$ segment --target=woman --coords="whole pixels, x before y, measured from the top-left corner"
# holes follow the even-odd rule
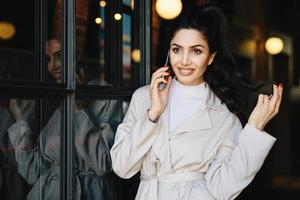
[[[245,106],[247,93],[251,88],[242,78],[237,71],[233,58],[226,44],[223,17],[218,8],[208,7],[193,7],[176,19],[170,41],[170,62],[175,75],[173,79],[169,76],[168,67],[161,68],[153,73],[150,85],[137,89],[133,95],[129,108],[122,124],[119,125],[111,151],[113,171],[122,178],[129,178],[140,171],[141,175],[141,180],[136,199],[151,200],[159,199],[188,200],[203,199],[207,200],[220,199],[234,199],[252,180],[262,165],[275,140],[275,138],[263,131],[264,127],[278,113],[283,89],[282,85],[273,85],[273,96],[259,94],[257,104],[243,129],[238,117]],[[159,85],[162,81],[166,86],[163,90],[159,90]],[[162,77],[168,76],[167,81]]]
[[[7,130],[14,122],[14,120],[9,110],[9,100],[0,100],[0,193],[1,199],[9,200],[22,199],[26,199],[26,195],[29,190],[29,184],[22,178],[18,172],[18,166],[15,157],[15,153],[9,140]]]
[[[110,149],[113,143],[114,132],[112,124],[117,106],[117,100],[107,100],[94,100],[88,101],[76,100],[75,111],[73,118],[74,145],[75,191],[75,200],[104,200],[108,199],[113,200],[117,198],[116,191],[116,183],[112,176],[110,153]],[[27,196],[28,200],[42,199],[45,200],[56,200],[60,199],[62,178],[61,174],[62,158],[62,148],[61,143],[64,132],[62,122],[62,107],[57,107],[47,123],[39,134],[36,142],[37,133],[30,124],[28,119],[33,117],[34,107],[33,101],[27,101],[14,99],[10,101],[10,110],[16,122],[7,130],[9,138],[15,151],[15,156],[18,166],[18,172],[32,187]],[[50,57],[48,65],[49,72],[55,79],[57,83],[61,83],[60,66],[60,60],[54,61],[56,56],[60,57],[60,44],[55,40],[50,40],[47,48],[54,47],[46,50]],[[83,66],[80,60],[77,69],[82,74],[77,74],[77,81],[83,81],[78,77],[84,77]],[[90,84],[97,84],[106,85],[106,81],[97,79],[87,83]],[[59,101],[51,101],[52,104],[59,105]],[[55,49],[59,51],[51,51]]]

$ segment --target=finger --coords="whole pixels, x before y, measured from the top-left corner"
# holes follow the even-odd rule
[[[263,103],[266,105],[268,105],[270,101],[269,96],[267,95],[263,95]]]
[[[168,66],[163,66],[165,67],[162,67],[157,70],[152,74],[155,75],[158,73],[167,71],[169,68]]]
[[[10,108],[11,109],[16,107],[17,103],[17,99],[11,99],[9,104],[11,105],[9,106]]]
[[[168,69],[168,67],[162,67],[160,68],[153,73],[152,74],[151,80],[154,76],[157,76],[155,75],[162,72],[166,72]]]
[[[167,88],[166,86],[167,91],[168,91],[171,85],[172,81],[172,77],[170,76],[169,75],[167,82]]]
[[[162,79],[160,78],[164,79],[170,75],[168,72],[162,72],[161,74],[157,74],[153,77],[151,79],[150,88],[153,88],[154,86],[154,84],[157,79]]]
[[[153,74],[152,78],[151,79],[150,87],[152,88],[154,85],[155,80],[162,78],[164,78],[164,76],[168,76],[171,74],[168,72],[160,72],[156,74]]]
[[[263,95],[262,98],[262,103],[263,101],[261,109],[263,109],[264,112],[267,112],[269,108],[269,99],[268,95]]]
[[[153,74],[152,79],[154,80],[158,78],[161,78],[163,76],[168,76],[171,74],[168,72],[162,71],[164,72],[158,72],[160,73]]]
[[[263,104],[263,94],[259,94],[258,97],[257,104],[256,105],[257,107],[261,107]]]
[[[270,106],[274,107],[274,109],[277,101],[278,101],[279,95],[279,87],[277,85],[273,84],[273,92],[272,96],[270,100]]]
[[[156,90],[158,90],[158,87],[161,82],[165,83],[166,85],[168,83],[167,80],[166,80],[163,78],[159,78],[155,80],[154,81],[153,88],[151,89]]]
[[[76,81],[78,84],[82,84],[82,82],[77,73],[75,78],[76,80]]]
[[[279,96],[275,106],[275,110],[276,114],[280,111],[279,110],[281,104],[283,91],[283,87],[281,86],[279,86],[278,90]]]
[[[269,116],[274,112],[275,106],[273,106],[270,104],[270,100],[268,95],[264,95],[263,98],[264,98],[263,101],[264,101],[263,106],[264,111],[267,115],[268,116]]]

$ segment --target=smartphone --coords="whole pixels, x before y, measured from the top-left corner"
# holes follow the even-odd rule
[[[160,89],[158,90],[164,90],[162,89],[166,88],[166,83],[161,82],[162,83],[160,83],[158,88]],[[169,56],[169,50],[167,56],[165,63],[164,67],[165,66],[168,66]],[[169,69],[166,71],[169,72],[172,77],[173,73],[172,68],[173,67],[169,66]],[[162,77],[166,80],[168,80],[168,77],[170,76],[164,76]]]

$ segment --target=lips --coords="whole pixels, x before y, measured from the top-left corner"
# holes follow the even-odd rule
[[[60,79],[61,77],[61,72],[59,71],[55,72],[53,74],[56,79]]]
[[[189,68],[178,68],[178,70],[180,74],[180,75],[184,76],[188,76],[192,74],[194,70],[195,69]]]
[[[57,74],[54,76],[58,79],[61,78],[61,74]]]

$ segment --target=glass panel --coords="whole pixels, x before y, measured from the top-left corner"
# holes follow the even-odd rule
[[[45,0],[46,5],[46,9],[44,15],[47,14],[46,19],[47,19],[46,26],[47,31],[46,37],[47,39],[45,45],[45,58],[44,62],[46,66],[46,67],[43,68],[46,69],[44,74],[44,78],[45,82],[50,83],[62,83],[63,75],[62,76],[61,61],[61,6],[61,0]]]
[[[133,180],[123,180],[119,178],[113,173],[111,165],[110,150],[114,142],[114,138],[117,127],[121,122],[128,108],[128,101],[103,99],[105,100],[76,99],[76,108],[74,120],[76,159],[77,157],[76,168],[76,188],[81,187],[81,199],[88,200],[94,197],[93,199],[107,199],[111,200],[122,199],[134,199],[136,187],[133,187]]]
[[[35,44],[35,38],[36,38],[34,25],[36,20],[35,11],[35,1],[1,1],[0,12],[0,79],[19,80],[34,80],[35,76],[35,72],[34,68],[35,64],[34,58]]]
[[[77,60],[76,75],[77,84],[102,85],[106,85],[108,84],[105,80],[106,71],[105,70],[105,15],[106,1],[96,1],[80,0],[76,2],[76,46]]]
[[[132,74],[131,57],[131,16],[127,14],[124,13],[123,16],[124,17],[123,20],[123,75],[124,85],[125,87],[129,87],[133,85],[131,81],[132,81],[132,77],[133,73]]]
[[[113,79],[118,82],[125,83],[121,86],[129,87],[133,87],[133,83],[134,73],[131,60],[132,42],[132,10],[127,8],[121,16],[120,13],[112,13],[112,22],[108,22],[105,18],[107,5],[105,0],[97,1],[79,0],[81,1],[76,1],[76,42],[77,64],[76,70],[77,76],[77,84],[100,85],[104,86],[111,85],[111,73],[115,73],[116,78],[120,73],[121,75],[120,80]],[[108,23],[116,23],[116,20],[121,20],[122,24],[119,30],[123,30],[123,32],[115,33],[115,30],[111,30],[111,33],[108,32],[110,27],[105,25],[105,22]],[[112,47],[108,45],[122,45],[122,52],[116,52],[116,56],[107,55],[104,53],[109,51],[117,46]],[[117,59],[118,55],[122,55],[121,59],[123,60],[120,67],[110,65]],[[122,41],[113,41],[119,38],[117,34],[122,34]],[[106,41],[106,34],[111,35],[111,41]],[[113,59],[111,60],[105,60],[107,59]]]
[[[17,3],[14,1],[2,1],[0,8],[0,80],[29,81],[37,81],[42,79],[36,75],[40,75],[39,71],[44,70],[44,75],[43,79],[47,82],[59,83],[61,80],[60,64],[56,63],[53,58],[54,54],[61,49],[60,44],[60,16],[61,0],[49,0],[43,1],[37,0],[30,1],[18,1]],[[39,60],[42,59],[36,57],[41,49],[36,48],[42,43],[38,40],[42,35],[38,35],[36,30],[39,30],[38,24],[43,24],[45,31],[42,33],[45,34],[45,66],[42,67]],[[40,11],[45,18],[46,22],[39,22],[41,18],[34,8],[38,7],[41,2],[44,2],[46,10]]]
[[[0,184],[1,198],[9,200],[24,199],[59,199],[60,195],[60,172],[59,167],[61,162],[60,153],[60,137],[62,128],[60,122],[61,111],[58,109],[60,101],[50,101],[42,103],[31,99],[0,99]],[[43,110],[43,116],[36,117],[39,109]],[[41,120],[42,123],[36,123]]]

